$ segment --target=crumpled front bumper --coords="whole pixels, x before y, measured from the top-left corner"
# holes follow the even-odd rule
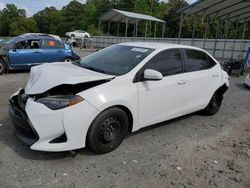
[[[44,105],[35,101],[34,99],[28,97],[26,101],[23,101],[23,94],[25,95],[23,90],[20,90],[10,97],[9,114],[11,119],[16,130],[18,137],[30,146],[30,148],[34,150],[49,151],[63,151],[76,149],[85,147],[85,142],[88,129],[95,117],[99,113],[97,109],[86,101],[81,102],[75,105],[59,110],[51,110]]]
[[[24,142],[29,145],[31,145],[35,143],[35,142],[39,140],[39,136],[38,135],[32,126],[27,115],[25,111],[24,105],[22,102],[21,97],[22,96],[18,94],[22,91],[20,90],[17,92],[10,98],[9,103],[9,115],[12,121],[12,123],[16,131],[18,137]]]

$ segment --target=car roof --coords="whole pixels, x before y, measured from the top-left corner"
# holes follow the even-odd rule
[[[39,36],[35,35],[28,35],[26,36],[17,36],[13,42],[16,42],[24,40],[36,39],[41,40],[46,39],[51,40],[55,40],[61,42],[55,38],[51,36],[45,35],[37,35]]]
[[[185,48],[198,50],[205,51],[202,49],[197,47],[185,45],[177,44],[167,43],[151,42],[127,42],[118,44],[119,45],[132,46],[144,48],[159,49],[163,49],[180,48]]]

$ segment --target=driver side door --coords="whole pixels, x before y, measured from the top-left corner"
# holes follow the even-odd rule
[[[180,49],[170,49],[161,52],[154,56],[139,72],[143,73],[145,69],[153,69],[158,71],[162,73],[163,79],[158,81],[146,80],[140,80],[136,83],[137,87],[138,95],[138,106],[139,124],[140,128],[170,119],[178,116],[184,113],[186,100],[185,91],[188,89],[186,85],[188,81],[182,74],[184,67],[182,54]],[[139,76],[143,79],[143,75]]]

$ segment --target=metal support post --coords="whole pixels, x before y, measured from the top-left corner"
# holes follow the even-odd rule
[[[117,36],[119,36],[119,31],[120,23],[118,23],[117,28]]]
[[[194,43],[195,29],[196,27],[196,19],[194,19],[192,33],[192,40],[191,44],[193,47]]]
[[[178,42],[180,44],[181,35],[182,31],[183,17],[183,11],[181,14],[180,24],[179,25],[179,29]]]
[[[236,25],[236,26],[234,39],[233,44],[232,54],[231,57],[234,58],[234,54],[235,44],[237,36],[238,28],[238,21]]]
[[[99,22],[98,29],[100,32],[101,28],[101,25],[102,19],[100,17]]]
[[[203,49],[205,49],[206,40],[207,36],[208,24],[209,20],[207,19],[206,23],[205,32],[203,36],[204,41],[203,44]]]
[[[156,34],[157,22],[155,22],[154,27],[154,39],[156,36]]]
[[[162,38],[164,38],[165,28],[165,23],[163,23],[162,34]]]
[[[108,24],[108,34],[110,34],[110,29],[111,21],[109,21]]]
[[[227,20],[225,20],[224,33],[224,42],[222,55],[222,59],[224,60],[224,56],[226,44],[227,40],[226,42],[228,33],[229,22],[228,24]]]
[[[244,55],[245,45],[246,43],[242,41],[246,38],[245,37],[245,34],[246,30],[247,22],[245,22],[244,25],[242,36],[241,51],[242,49],[242,55],[241,56],[243,60],[244,56],[243,58]]]
[[[127,37],[128,25],[128,19],[126,19],[126,24],[125,37]]]
[[[138,32],[138,20],[136,20],[136,30],[135,35],[137,38]]]
[[[220,19],[217,24],[216,33],[215,39],[213,52],[213,56],[215,56],[215,52],[217,47],[217,42],[218,34],[220,26]]]

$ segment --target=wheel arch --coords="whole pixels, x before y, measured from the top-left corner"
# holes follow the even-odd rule
[[[133,129],[133,125],[134,121],[132,113],[126,106],[122,105],[115,105],[117,106],[113,106],[110,108],[115,107],[122,109],[127,115],[129,120],[128,134],[129,133],[131,133]]]
[[[7,56],[3,55],[1,55],[0,58],[0,60],[4,63],[6,67],[5,68],[5,73],[8,71],[9,67],[8,59]]]
[[[127,114],[129,122],[128,133],[131,133],[133,129],[134,121],[134,120],[131,110],[127,107],[123,105],[119,104],[117,105],[113,105],[103,109],[98,113],[96,117],[103,112],[109,109],[114,108],[118,108],[122,110]],[[91,125],[90,125],[88,129],[87,134],[88,134],[89,129]],[[91,124],[94,122],[95,118],[94,118]]]
[[[222,96],[228,89],[228,85],[227,87],[226,83],[225,83],[217,89],[214,93],[214,94],[217,93],[221,94]]]

